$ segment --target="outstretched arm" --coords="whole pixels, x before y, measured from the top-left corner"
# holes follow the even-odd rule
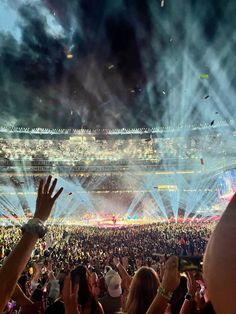
[[[10,298],[14,291],[18,279],[25,267],[29,259],[33,249],[39,237],[36,233],[31,233],[25,232],[20,240],[14,249],[8,257],[0,270],[0,313],[2,312],[6,304]],[[56,178],[51,185],[51,176],[49,176],[45,185],[42,179],[38,190],[38,195],[36,203],[36,209],[34,217],[40,219],[43,223],[47,220],[51,212],[54,203],[61,193],[63,189],[62,188],[52,197],[57,182]]]
[[[235,296],[236,286],[236,269],[235,265],[236,261],[236,252],[235,248],[236,234],[236,193],[225,211],[214,231],[209,241],[206,251],[203,264],[204,270],[204,276],[210,300],[211,300],[216,312],[220,314],[230,314],[235,312],[236,306],[236,300]]]
[[[24,293],[18,284],[17,283],[13,294],[11,297],[15,302],[16,300],[17,305],[23,306],[32,305],[33,303]]]
[[[185,299],[182,305],[180,312],[180,314],[190,314],[195,312],[195,302],[194,304],[195,297],[197,290],[197,285],[196,281],[192,272],[188,272],[186,273],[187,277],[187,286],[188,290],[187,294],[193,298],[191,300]]]
[[[120,263],[120,259],[116,257],[113,257],[113,262],[117,269],[122,280],[122,284],[124,285],[124,288],[128,290],[130,286],[132,279],[129,275],[127,271],[124,266]]]
[[[178,270],[178,258],[175,256],[171,256],[166,263],[166,265],[162,281],[160,286],[158,289],[157,294],[155,298],[149,308],[146,314],[154,314],[158,313],[160,314],[164,314],[167,307],[168,303],[170,300],[175,289],[179,286],[180,280],[180,276]]]

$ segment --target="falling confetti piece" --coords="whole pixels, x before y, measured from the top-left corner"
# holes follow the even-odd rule
[[[108,68],[109,70],[115,67],[113,66],[115,65],[109,65]]]
[[[211,125],[212,127],[215,121],[214,120],[211,122]]]
[[[211,96],[208,95],[203,98],[206,99],[207,99]]]
[[[200,77],[202,79],[209,79],[209,74],[205,73],[203,74],[201,74]]]
[[[135,90],[133,89],[129,91],[132,93],[135,93]]]
[[[73,58],[73,54],[69,53],[67,53],[67,59],[72,59]]]
[[[215,113],[218,114],[218,112]]]
[[[165,95],[166,95],[166,93],[163,89],[162,93]]]
[[[72,195],[71,191],[69,194],[70,195]]]
[[[148,138],[144,140],[147,142],[150,142],[151,140],[151,138]]]
[[[204,165],[204,161],[202,157],[200,160],[202,165]]]
[[[165,0],[161,0],[161,7],[164,7],[164,3],[165,5],[164,1]]]

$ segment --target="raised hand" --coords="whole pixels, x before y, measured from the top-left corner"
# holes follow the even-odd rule
[[[78,303],[77,301],[79,288],[79,284],[78,283],[76,283],[72,291],[72,284],[71,280],[70,275],[67,275],[64,280],[64,282],[62,294],[62,299],[64,303],[65,309],[65,314],[80,314]]]
[[[166,262],[166,258],[164,254],[162,256],[161,254],[159,258],[160,262],[161,263],[165,263]]]
[[[138,258],[136,258],[136,261],[135,261],[137,269],[141,268],[143,263],[142,264],[142,259]]]
[[[186,272],[187,276],[187,283],[188,293],[194,298],[195,295],[197,291],[197,283],[192,272]]]
[[[128,263],[128,258],[129,257],[125,256],[123,257],[122,258],[122,264],[125,269],[127,269],[129,264]]]
[[[47,220],[51,212],[53,206],[56,200],[62,192],[64,188],[60,188],[57,192],[52,198],[53,193],[57,183],[57,179],[54,179],[53,183],[51,185],[51,182],[52,176],[48,176],[46,183],[42,180],[40,182],[38,190],[38,194],[36,202],[36,210],[34,216],[34,218],[38,218],[43,221]]]
[[[178,269],[178,258],[175,256],[171,256],[167,261],[165,267],[165,269],[161,285],[166,290],[170,292],[174,292],[175,289],[179,286],[180,282],[180,275]]]
[[[41,272],[43,265],[39,263],[35,262],[34,261],[33,265],[34,274],[42,273]]]
[[[113,263],[116,267],[120,262],[120,259],[117,257],[113,257]]]
[[[47,268],[48,272],[52,272],[53,271],[52,268],[52,260],[53,259],[49,258],[47,260]]]

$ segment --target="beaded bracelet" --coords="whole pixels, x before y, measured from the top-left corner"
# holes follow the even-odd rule
[[[160,285],[157,291],[157,293],[167,300],[169,302],[171,299],[173,295],[173,293],[168,291],[164,288],[161,286]]]

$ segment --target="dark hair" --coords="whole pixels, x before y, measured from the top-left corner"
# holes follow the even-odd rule
[[[94,304],[96,304],[95,306],[97,309],[97,303],[95,299],[92,294],[92,288],[89,281],[89,273],[86,267],[82,265],[81,265],[72,270],[71,273],[72,286],[73,286],[77,283],[79,283],[78,302],[81,306],[83,312],[86,307],[89,303],[91,307],[94,307]]]
[[[28,278],[26,274],[24,274],[19,278],[18,283],[20,287],[25,294],[27,293],[26,288],[26,284],[28,280]]]
[[[201,313],[204,314],[214,314],[217,312],[215,312],[211,302],[208,301],[204,306]]]
[[[32,294],[31,299],[33,302],[42,301],[43,301],[43,291],[40,289],[36,288]]]
[[[180,278],[180,283],[176,290],[174,292],[171,301],[170,300],[171,306],[171,310],[173,314],[177,314],[179,313],[181,308],[184,301],[185,296],[187,292],[187,281],[186,277],[182,276]]]

